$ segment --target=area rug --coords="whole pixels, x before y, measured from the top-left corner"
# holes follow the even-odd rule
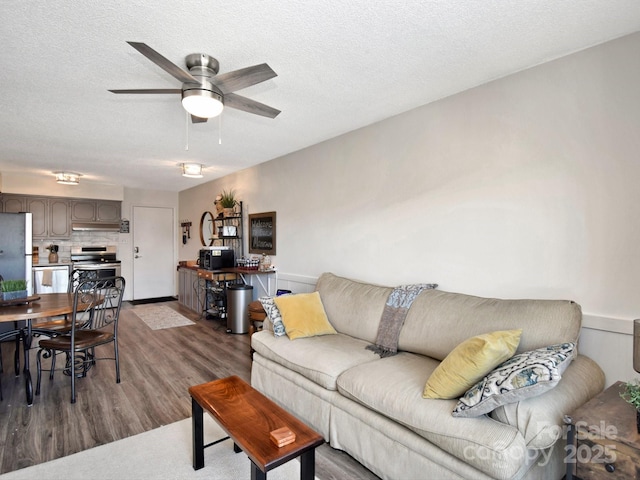
[[[164,479],[223,480],[250,479],[250,461],[244,452],[234,453],[232,440],[228,440],[212,446],[205,448],[205,467],[199,470],[192,469],[191,429],[191,417],[184,420],[140,434],[45,463],[0,475],[1,480],[31,480],[39,478],[74,480],[106,480],[147,479],[160,480]],[[300,463],[296,458],[267,473],[270,480],[298,480],[300,473]],[[205,445],[226,436],[220,428],[208,415],[204,417]]]
[[[164,305],[150,304],[135,306],[132,310],[140,319],[144,321],[146,325],[153,330],[163,329],[184,326],[196,324],[195,323],[169,307]]]

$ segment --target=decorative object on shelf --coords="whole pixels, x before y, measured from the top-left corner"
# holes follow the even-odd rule
[[[235,197],[235,193],[233,189],[229,190],[230,191],[223,190],[220,196],[219,202],[223,209],[223,213],[225,217],[230,217],[235,216],[235,212],[234,208],[238,203]]]
[[[266,272],[264,271],[269,271],[271,268],[271,258],[270,256],[263,253],[259,264],[259,271]]]
[[[182,176],[189,178],[203,178],[202,171],[202,165],[194,163],[181,163],[182,172]]]
[[[59,260],[58,256],[59,246],[54,244],[52,244],[47,247],[47,249],[50,252],[48,258],[49,263],[57,263]]]
[[[255,257],[250,257],[248,258],[241,258],[237,260],[237,268],[243,270],[258,270],[260,262],[259,258]]]
[[[19,279],[15,280],[3,280],[0,275],[0,293],[2,301],[7,301],[25,298],[27,298],[27,285],[26,280]]]
[[[619,394],[623,399],[635,407],[636,411],[636,425],[638,434],[640,434],[640,382],[636,379],[637,380],[630,381],[624,384],[624,390]]]
[[[249,253],[259,254],[276,255],[276,212],[264,212],[266,213],[249,214]]]
[[[57,183],[61,184],[70,185],[79,185],[79,178],[83,175],[78,173],[72,172],[57,171],[53,172],[56,178]]]

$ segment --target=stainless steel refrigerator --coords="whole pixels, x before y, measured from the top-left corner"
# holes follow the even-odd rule
[[[0,275],[6,280],[23,279],[27,281],[27,288],[30,296],[33,292],[32,277],[32,213],[0,213]]]

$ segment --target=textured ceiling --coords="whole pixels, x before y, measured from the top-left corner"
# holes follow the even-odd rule
[[[158,0],[52,0],[45,2],[29,1],[3,1],[0,5],[0,173],[20,173],[49,176],[51,171],[65,169],[83,173],[83,181],[163,190],[178,191],[283,155],[489,81],[571,53],[640,30],[640,4],[639,0],[434,0],[430,1],[354,0],[232,0]],[[279,77],[237,92],[283,111],[273,120],[226,108],[219,120],[197,125],[188,123],[178,95],[113,95],[107,89],[142,88],[180,88],[180,83],[129,46],[126,41],[144,42],[181,67],[189,53],[208,53],[219,60],[221,73],[267,61]],[[182,161],[205,164],[203,180],[181,178],[178,166]]]

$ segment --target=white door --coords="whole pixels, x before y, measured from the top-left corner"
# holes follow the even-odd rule
[[[175,296],[175,286],[174,241],[175,237],[174,226],[174,212],[172,208],[156,207],[143,207],[133,206],[133,236],[133,300]]]

